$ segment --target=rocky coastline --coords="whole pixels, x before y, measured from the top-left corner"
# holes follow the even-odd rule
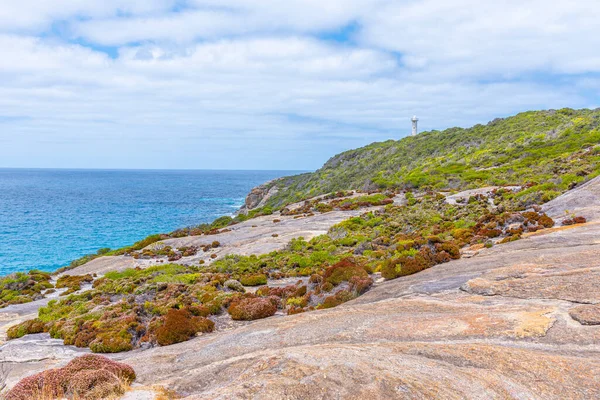
[[[377,398],[397,397],[403,391],[447,398],[453,393],[470,398],[487,398],[472,388],[492,386],[494,395],[511,397],[524,390],[533,398],[560,398],[568,393],[570,398],[589,398],[600,393],[600,383],[592,372],[600,368],[597,363],[599,326],[597,316],[599,255],[600,178],[596,179],[546,204],[542,210],[558,222],[555,227],[527,234],[519,241],[486,248],[475,246],[464,250],[462,258],[430,268],[417,274],[386,282],[374,275],[375,284],[365,295],[332,309],[272,318],[249,323],[221,323],[217,332],[169,346],[149,347],[108,356],[132,366],[138,377],[135,385],[144,396],[158,396],[152,384],[175,391],[187,398],[210,398],[281,397],[290,392],[293,398],[305,398],[309,387],[324,394],[324,398],[333,396],[352,397],[352,393],[373,395]],[[317,237],[328,232],[332,226],[350,218],[375,211],[382,206],[344,211],[294,215],[294,210],[302,210],[306,202],[288,208],[289,215],[276,214],[258,217],[232,226],[210,238],[220,242],[220,247],[177,260],[182,263],[195,264],[232,254],[255,255],[282,249],[293,239]],[[66,345],[42,333],[8,341],[0,347],[0,361],[9,368],[7,382],[10,387],[25,376],[54,367],[60,367],[89,350]],[[160,263],[158,259],[137,259],[126,256],[101,257],[67,272],[71,275],[101,275],[130,268],[147,268]],[[38,310],[52,299],[0,308],[0,335],[4,338],[9,327],[36,316]],[[175,247],[200,245],[206,241],[202,236],[166,239],[164,244]],[[364,382],[357,374],[366,368],[380,372],[385,386]],[[449,203],[491,192],[485,188],[478,192],[467,192],[449,197]],[[585,217],[586,224],[560,226],[571,213]],[[414,375],[421,367],[444,377],[444,384],[430,378]],[[551,385],[551,377],[559,372],[567,384]],[[391,197],[392,203],[405,204],[405,195]],[[303,383],[292,378],[301,372],[311,383]],[[421,386],[422,382],[431,382],[427,389]],[[384,368],[383,359],[393,363]],[[272,374],[276,370],[285,371],[283,375]],[[350,360],[353,368],[342,367]],[[536,391],[527,388],[535,382]],[[344,388],[333,383],[344,381]],[[518,366],[510,371],[507,365]],[[528,369],[530,374],[517,373]]]

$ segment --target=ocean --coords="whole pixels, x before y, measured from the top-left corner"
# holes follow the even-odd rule
[[[246,194],[254,187],[274,178],[297,173],[293,171],[225,171],[191,170],[181,171],[165,170],[66,170],[0,169],[0,277],[13,272],[34,269],[52,271],[68,264],[73,260],[102,248],[121,248],[154,233],[167,233],[179,228],[209,222],[222,215],[231,215],[243,204]]]

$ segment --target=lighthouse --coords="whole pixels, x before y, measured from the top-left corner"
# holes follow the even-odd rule
[[[413,116],[411,120],[412,122],[412,136],[416,136],[418,133],[418,124],[419,118],[418,120],[417,116]]]

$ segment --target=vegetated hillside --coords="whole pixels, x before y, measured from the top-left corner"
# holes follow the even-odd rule
[[[546,202],[579,183],[599,174],[600,150],[600,110],[582,110],[562,109],[557,110],[525,112],[505,119],[496,119],[485,125],[477,125],[469,129],[453,128],[442,131],[425,132],[413,137],[407,137],[399,141],[390,141],[372,144],[362,148],[345,152],[332,158],[317,172],[283,178],[268,184],[268,189],[276,185],[280,190],[271,196],[266,205],[276,209],[288,203],[339,190],[354,189],[370,190],[427,189],[448,189],[453,190],[475,188],[487,185],[529,184],[530,190],[519,193],[527,203]]]

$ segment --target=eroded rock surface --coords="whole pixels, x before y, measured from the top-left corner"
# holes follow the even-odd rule
[[[51,339],[48,334],[37,334],[33,335],[28,335],[22,338],[10,341],[0,347],[0,363],[4,368],[7,373],[7,383],[10,388],[24,377],[28,376],[46,369],[63,366],[74,358],[83,354],[89,353],[88,349],[80,349],[73,346],[63,346],[63,340]]]
[[[600,178],[595,178],[584,184],[547,203],[543,206],[543,210],[551,217],[556,220],[562,221],[567,215],[567,211],[576,215],[585,217],[588,221],[600,219],[600,188]]]
[[[252,189],[245,199],[245,203],[240,212],[245,214],[249,211],[254,209],[263,207],[267,202],[270,198],[278,193],[279,189],[277,185],[272,185],[273,181],[269,181]]]
[[[188,265],[197,265],[201,260],[207,263],[213,262],[214,257],[219,258],[231,254],[246,255],[263,254],[282,249],[293,239],[301,237],[307,240],[319,235],[326,234],[331,226],[350,218],[381,207],[372,207],[348,211],[334,211],[315,215],[298,217],[281,215],[277,212],[272,215],[258,217],[239,224],[228,227],[226,232],[213,235],[192,236],[168,239],[162,241],[149,247],[158,245],[176,248],[187,246],[199,246],[208,245],[215,241],[219,242],[220,246],[207,252],[200,251],[195,255],[179,259],[177,263]],[[143,268],[167,262],[166,258],[160,259],[135,259],[129,256],[108,256],[95,259],[81,266],[66,272],[66,274],[75,275],[96,274],[101,275],[109,271],[120,271],[130,268],[139,267]]]
[[[519,241],[479,250],[477,255],[437,266],[414,275],[383,283],[359,298],[336,308],[280,318],[271,318],[250,323],[238,328],[199,337],[185,343],[113,355],[115,359],[134,366],[140,385],[162,385],[189,399],[539,399],[600,399],[600,327],[597,323],[600,300],[600,202],[585,205],[587,224],[543,231]],[[580,210],[570,195],[554,200],[552,211],[563,215],[566,209],[577,214]],[[585,190],[600,191],[596,180]]]
[[[600,325],[600,304],[596,304],[594,305],[584,305],[571,309],[569,313],[573,319],[579,322],[584,325]]]
[[[548,230],[519,241],[481,250],[477,256],[440,265],[417,274],[384,283],[357,299],[336,308],[288,317],[262,320],[234,330],[200,338],[178,345],[125,354],[117,356],[134,366],[142,383],[156,382],[167,386],[192,399],[266,398],[307,399],[388,399],[392,398],[411,399],[585,399],[600,398],[600,326],[596,325],[600,300],[600,224],[594,221],[595,211],[587,214],[591,223],[566,229]],[[555,213],[559,207],[578,212],[570,196],[554,201]],[[600,208],[598,203],[584,206],[586,210]]]

